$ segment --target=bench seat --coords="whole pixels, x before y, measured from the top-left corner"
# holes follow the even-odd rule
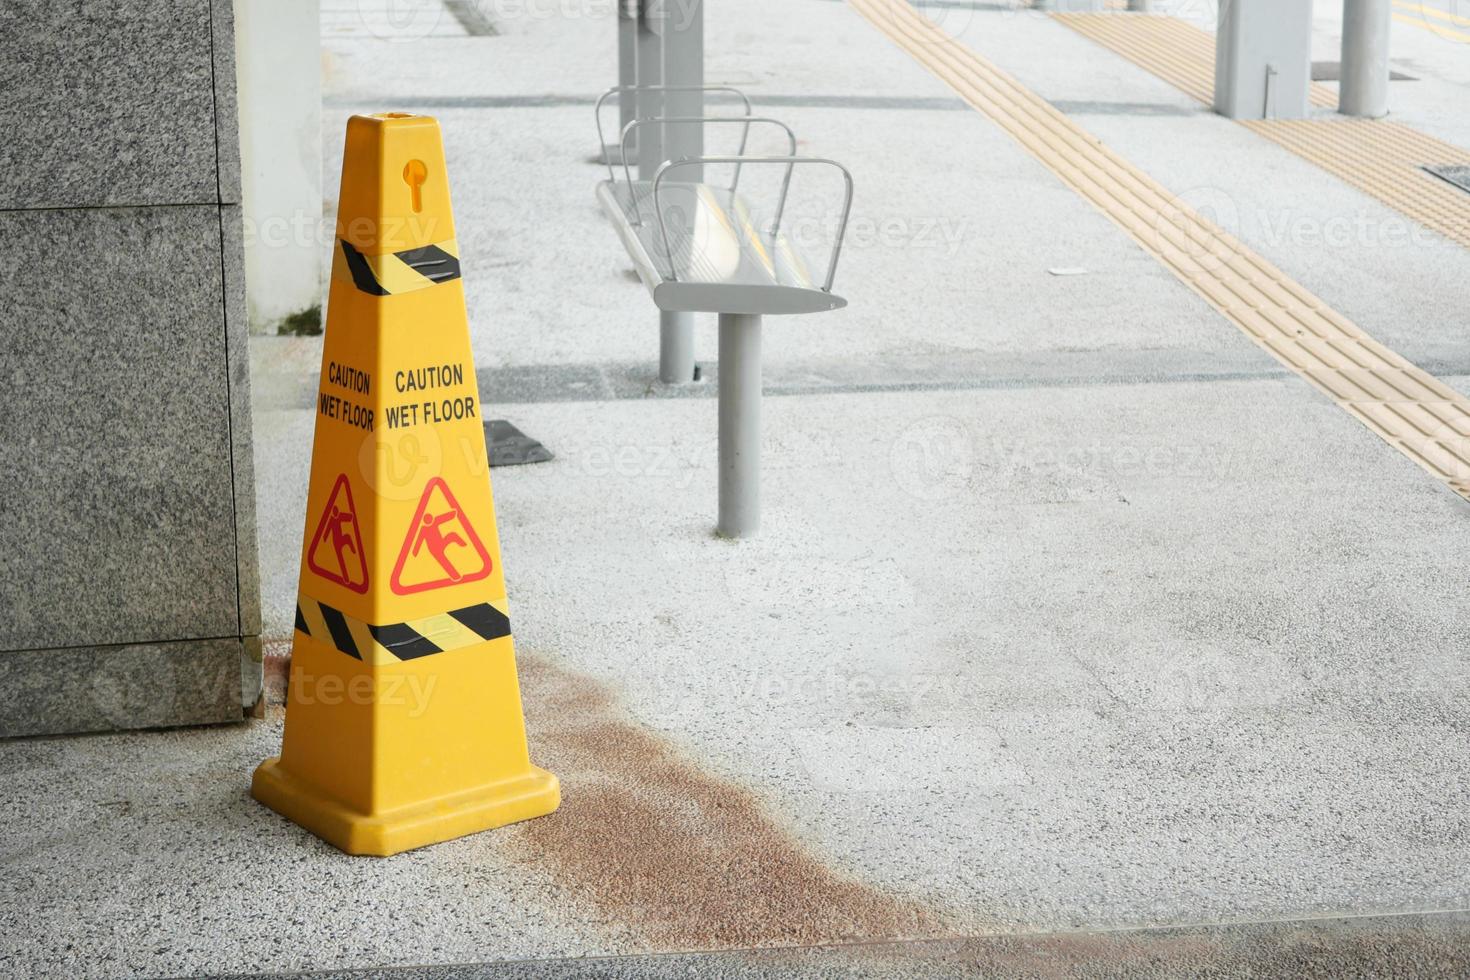
[[[781,315],[828,311],[844,307],[847,300],[827,290],[783,232],[772,236],[737,191],[702,183],[664,180],[659,185],[659,203],[664,213],[663,229],[653,206],[652,181],[601,181],[595,192],[657,307],[662,311]]]

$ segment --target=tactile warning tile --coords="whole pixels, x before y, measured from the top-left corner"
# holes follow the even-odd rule
[[[937,27],[902,0],[848,0],[872,24],[1020,143],[1069,187],[1089,201],[1257,343],[1389,443],[1460,494],[1470,499],[1470,401],[1377,341],[1256,253],[1198,214],[1036,94]]]
[[[1430,3],[1420,3],[1409,0],[1393,0],[1393,20],[1428,31],[1445,39],[1461,43],[1470,43],[1470,32],[1464,28],[1470,27],[1470,18],[1451,10],[1444,10]]]
[[[1054,13],[1054,18],[1149,71],[1205,104],[1212,104],[1215,63],[1214,36],[1176,17],[1137,13],[1107,13]],[[1336,108],[1338,95],[1329,87],[1313,83],[1308,92],[1312,106]]]
[[[1470,194],[1423,170],[1424,165],[1470,165],[1470,152],[1438,140],[1405,126],[1390,121],[1340,117],[1320,120],[1269,120],[1241,121],[1243,125],[1326,170],[1360,190],[1465,247],[1470,247]]]
[[[1470,152],[1389,120],[1334,117],[1296,120],[1240,120],[1241,124],[1331,173],[1377,200],[1464,246],[1470,247],[1470,197],[1423,170],[1424,165],[1470,164]],[[1209,33],[1174,17],[1137,14],[1054,14],[1055,18],[1207,104],[1213,102],[1214,38]],[[1314,84],[1310,92],[1313,105],[1330,108],[1337,104],[1333,90]]]

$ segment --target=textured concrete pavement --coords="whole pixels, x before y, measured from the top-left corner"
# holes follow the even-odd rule
[[[839,2],[711,4],[710,75],[770,96],[810,150],[849,162],[858,178],[857,231],[836,281],[848,310],[767,324],[764,534],[749,542],[716,541],[713,386],[657,389],[655,313],[593,202],[595,136],[587,98],[611,82],[613,27],[596,3],[577,17],[508,17],[480,37],[444,20],[405,40],[345,29],[329,43],[329,147],[348,112],[423,108],[444,125],[481,387],[487,406],[551,447],[554,462],[495,471],[495,491],[534,759],[562,777],[564,808],[546,819],[382,860],[348,858],[248,799],[248,772],[279,744],[278,718],[235,728],[0,743],[0,907],[25,913],[0,934],[0,971],[11,975],[158,976],[433,966],[408,977],[1079,975],[1465,973],[1465,918],[1470,905],[1464,574],[1467,505],[1258,349],[1051,175]],[[1246,216],[1237,233],[1365,328],[1463,391],[1470,379],[1457,283],[1470,281],[1466,253],[1429,239],[1394,249],[1269,235],[1281,215],[1390,221],[1381,208],[1045,17],[969,9],[949,26],[1177,191],[1216,186]],[[266,635],[285,643],[295,596],[318,342],[258,337],[253,343]],[[1455,81],[1434,77],[1403,97],[1442,98]],[[698,354],[713,359],[713,331],[702,323]]]

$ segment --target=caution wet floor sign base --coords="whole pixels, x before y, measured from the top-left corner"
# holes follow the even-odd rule
[[[257,800],[348,854],[386,856],[540,816],[557,808],[557,777],[537,768],[516,780],[491,785],[386,814],[366,815],[319,793],[314,785],[296,778],[276,765],[268,764],[259,771],[251,791]]]
[[[348,124],[312,461],[282,754],[260,765],[251,784],[254,798],[349,853],[387,855],[549,813],[560,803],[557,778],[531,763],[526,739],[479,399],[439,129],[431,117],[391,114],[353,117]]]
[[[389,855],[550,813],[560,802],[557,777],[526,762],[497,770],[493,753],[505,751],[506,729],[496,720],[521,713],[514,664],[508,649],[498,658],[499,670],[486,666],[487,651],[473,646],[436,654],[387,672],[359,662],[344,670],[341,652],[298,636],[293,655],[288,725],[299,726],[288,738],[310,739],[310,747],[293,759],[289,750],[258,768],[251,789],[257,800],[349,854]],[[356,712],[350,720],[333,701],[345,702],[353,685],[359,697],[387,704],[386,711]],[[374,744],[376,758],[366,767],[336,760],[354,760]],[[308,719],[300,708],[313,702],[327,706]],[[323,680],[341,678],[341,697],[335,684]]]

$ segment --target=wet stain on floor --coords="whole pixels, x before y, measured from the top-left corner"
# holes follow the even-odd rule
[[[519,658],[533,760],[556,773],[562,781],[563,802],[557,813],[515,827],[518,842],[534,852],[557,882],[609,920],[623,925],[652,946],[669,949],[796,945],[941,936],[948,933],[943,916],[920,903],[874,889],[825,864],[791,835],[750,791],[701,771],[674,747],[627,716],[605,685],[524,653]]]

